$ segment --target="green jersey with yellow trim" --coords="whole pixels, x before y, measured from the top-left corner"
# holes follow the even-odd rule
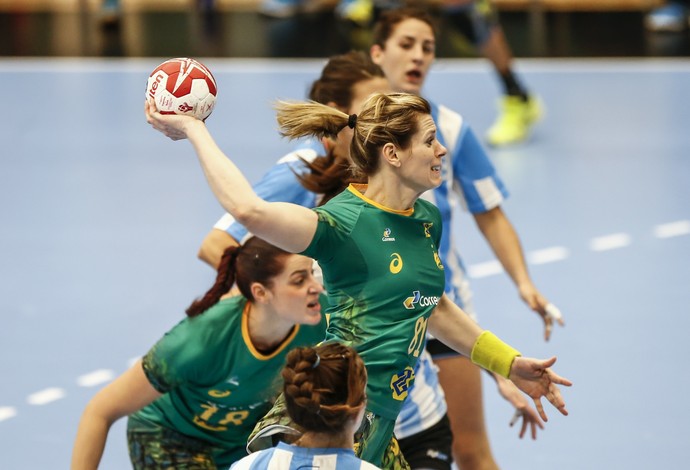
[[[330,319],[325,340],[336,340],[355,347],[366,363],[368,374],[368,409],[385,418],[395,420],[414,379],[413,370],[425,342],[428,318],[444,292],[444,270],[437,251],[441,236],[441,219],[438,209],[427,201],[417,200],[411,209],[404,211],[390,210],[368,199],[359,191],[366,186],[350,185],[346,190],[323,206],[315,209],[319,219],[315,237],[303,254],[317,259],[323,271],[325,284],[328,294]]]
[[[285,340],[270,355],[263,354],[254,348],[248,334],[248,302],[243,296],[237,296],[220,302],[199,316],[184,319],[161,338],[143,358],[144,370],[153,387],[164,395],[132,415],[135,420],[151,423],[209,443],[218,448],[220,455],[235,448],[244,450],[247,439],[255,424],[270,408],[282,384],[279,373],[284,365],[287,353],[294,347],[317,344],[324,339],[327,316],[323,315],[319,325],[296,325]],[[220,460],[217,464],[231,464]]]

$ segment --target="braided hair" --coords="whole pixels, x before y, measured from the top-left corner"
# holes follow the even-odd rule
[[[282,372],[287,410],[293,421],[307,431],[334,433],[343,432],[349,420],[357,416],[366,404],[366,390],[367,374],[363,361],[354,349],[336,342],[328,342],[315,347],[303,347],[292,350],[287,357],[287,363]]]

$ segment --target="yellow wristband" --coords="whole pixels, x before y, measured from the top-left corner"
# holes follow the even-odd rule
[[[471,353],[471,358],[472,362],[487,370],[498,374],[506,378],[509,378],[511,366],[516,357],[521,355],[518,351],[502,341],[491,332],[485,330],[480,335],[473,346]]]

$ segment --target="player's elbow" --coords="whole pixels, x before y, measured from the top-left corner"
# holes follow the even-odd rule
[[[217,268],[217,264],[213,260],[212,254],[209,246],[204,241],[200,247],[197,253],[197,258],[202,261],[214,268]]]
[[[233,213],[234,218],[249,231],[254,233],[257,228],[265,224],[268,218],[265,208],[265,202],[260,200],[258,204],[247,205],[240,208]]]

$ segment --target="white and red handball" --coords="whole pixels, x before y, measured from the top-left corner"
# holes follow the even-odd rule
[[[159,112],[163,114],[173,114],[190,115],[199,119],[204,120],[210,115],[214,108],[217,95],[217,87],[215,79],[209,69],[200,62],[190,58],[174,58],[166,61],[156,67],[148,79],[146,93],[147,99],[153,99]]]

